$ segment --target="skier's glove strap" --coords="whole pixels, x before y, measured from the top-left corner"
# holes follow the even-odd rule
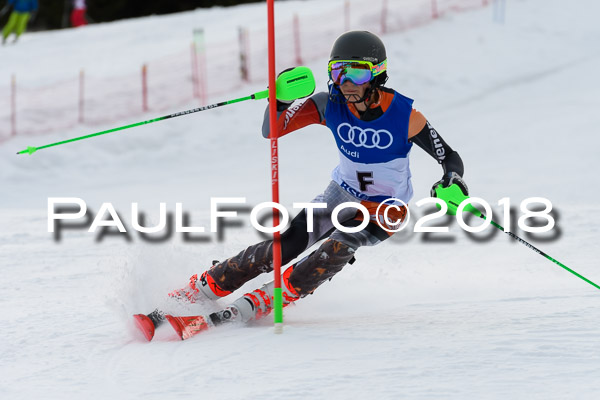
[[[431,197],[437,197],[436,195],[435,188],[441,184],[443,188],[456,184],[461,190],[465,196],[468,196],[468,188],[466,184],[462,178],[458,173],[454,172],[447,172],[442,178],[442,179],[435,183],[432,187],[430,193]]]
[[[278,112],[282,112],[288,109],[293,103],[293,101],[288,101],[290,102],[285,101],[277,100],[277,105],[276,107]]]

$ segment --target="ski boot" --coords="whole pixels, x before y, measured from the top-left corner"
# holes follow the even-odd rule
[[[222,290],[221,290],[206,270],[198,279],[198,274],[193,275],[190,279],[188,285],[182,289],[176,290],[168,294],[169,298],[181,303],[190,304],[198,304],[210,301],[214,301],[230,293]],[[146,315],[142,314],[138,314],[134,315],[134,321],[139,330],[143,333],[144,337],[149,341],[153,339],[155,329],[162,325],[165,320],[165,313],[158,308]],[[218,264],[218,261],[213,261],[213,265]]]
[[[185,340],[211,328],[224,324],[233,323],[246,323],[251,321],[260,319],[270,314],[273,308],[273,300],[274,282],[272,281],[265,284],[260,288],[246,294],[235,301],[230,305],[224,309],[206,316],[187,316],[179,317],[171,315],[165,315],[166,318],[182,340]],[[283,306],[285,307],[297,300],[299,296],[291,286],[288,286],[288,277],[294,267],[290,267],[283,275]]]
[[[198,279],[198,274],[191,276],[188,285],[182,289],[176,290],[168,294],[169,297],[179,301],[191,303],[203,302],[207,300],[215,300],[230,293],[222,290],[219,287],[208,273],[206,270]],[[213,266],[219,263],[219,261],[215,260],[212,262]]]

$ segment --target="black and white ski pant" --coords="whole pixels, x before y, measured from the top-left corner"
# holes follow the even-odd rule
[[[302,297],[312,293],[319,285],[331,278],[353,259],[355,251],[361,246],[373,246],[388,238],[391,234],[382,229],[373,219],[362,231],[347,233],[335,228],[331,218],[334,207],[346,202],[362,203],[361,201],[344,190],[336,183],[332,181],[321,195],[317,196],[311,203],[326,203],[327,207],[313,209],[313,232],[307,232],[307,213],[305,209],[292,220],[291,225],[281,236],[282,258],[282,265],[288,264],[306,250],[320,240],[327,238],[315,251],[305,257],[288,269],[284,275],[284,280],[293,294]],[[233,292],[247,282],[262,273],[271,272],[273,268],[272,240],[267,240],[248,247],[238,254],[212,267],[206,272],[217,287],[211,291],[224,294]],[[346,207],[337,215],[337,219],[344,227],[355,227],[361,224],[363,216],[355,207]],[[405,215],[405,211],[397,216],[402,221]]]

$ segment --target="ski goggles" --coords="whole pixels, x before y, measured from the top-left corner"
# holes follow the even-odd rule
[[[387,67],[387,59],[378,64],[374,64],[368,61],[348,60],[334,60],[329,62],[328,69],[329,77],[335,85],[341,86],[345,81],[349,80],[356,85],[361,85],[371,81],[376,76],[386,71]]]

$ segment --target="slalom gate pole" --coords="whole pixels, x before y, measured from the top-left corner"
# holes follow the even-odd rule
[[[268,89],[248,96],[239,98],[201,107],[179,112],[164,116],[144,121],[123,126],[95,133],[74,138],[45,145],[36,147],[28,146],[27,149],[17,152],[17,154],[32,154],[39,150],[51,147],[65,144],[94,137],[143,125],[165,120],[203,111],[227,105],[249,100],[254,99],[265,99],[268,95]],[[275,87],[274,83],[271,87]]]
[[[277,100],[276,88],[275,41],[274,14],[274,0],[267,0],[268,36],[268,62],[269,84],[269,111],[270,133],[271,161],[272,199],[273,203],[279,203],[279,178],[277,124],[277,112],[276,108]],[[274,313],[274,332],[278,334],[283,333],[283,307],[281,281],[281,244],[279,231],[275,231],[273,239],[273,257],[274,279],[273,307]],[[273,226],[279,226],[279,211],[273,207]]]
[[[440,184],[435,190],[437,197],[445,201],[448,206],[448,214],[455,215],[457,210],[461,203],[469,198],[468,196],[464,195],[458,185],[454,184],[446,188],[442,188]],[[528,242],[511,232],[506,230],[500,225],[490,219],[490,223],[494,226],[522,244],[574,275],[598,289],[600,289],[600,286],[582,275],[571,269],[557,260],[551,257]],[[476,208],[469,204],[464,209],[472,214],[485,220],[487,217]]]

